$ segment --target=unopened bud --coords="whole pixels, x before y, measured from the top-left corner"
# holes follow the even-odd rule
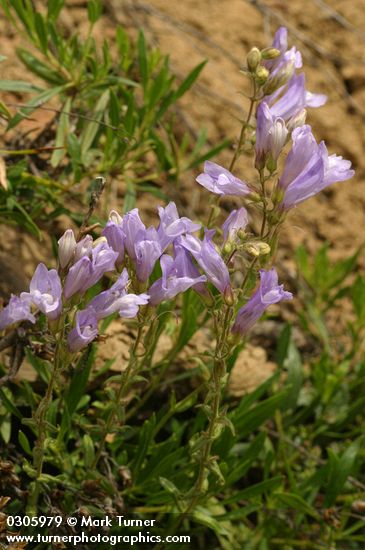
[[[76,240],[72,229],[68,229],[58,241],[59,248],[58,249],[58,256],[61,268],[65,268],[71,260],[74,254],[76,247]]]
[[[270,253],[271,249],[269,245],[265,242],[259,242],[258,245],[260,255],[266,255]]]
[[[247,236],[246,232],[242,229],[239,229],[237,232],[237,237],[241,240],[245,240]]]
[[[245,246],[245,250],[250,256],[255,257],[253,258],[259,257],[260,253],[259,248],[256,243],[250,243]]]
[[[266,166],[268,170],[271,174],[275,171],[277,167],[277,162],[273,159],[274,158],[270,155],[266,163]]]
[[[223,251],[224,253],[228,255],[232,253],[234,249],[234,247],[230,241],[228,241],[224,244]]]
[[[119,214],[119,213],[114,210],[112,210],[109,215],[109,221],[110,221],[118,225],[120,225],[122,222],[122,218]]]
[[[98,245],[102,243],[106,243],[108,242],[106,237],[104,236],[100,236],[93,242],[92,247],[94,248]]]
[[[296,128],[304,125],[306,121],[307,112],[306,109],[302,109],[302,110],[288,120],[287,124],[287,128],[289,132],[291,132]]]
[[[262,59],[267,60],[272,60],[280,56],[281,54],[281,52],[277,49],[272,47],[268,47],[261,51],[261,55]]]
[[[263,201],[262,200],[261,195],[255,192],[252,192],[246,197],[253,202],[259,203]]]
[[[259,66],[256,71],[255,75],[257,80],[259,84],[264,84],[267,80],[269,76],[269,70],[262,66]]]
[[[234,304],[235,302],[234,297],[231,286],[229,285],[228,285],[225,290],[224,293],[224,297],[225,303],[229,306],[235,305]]]
[[[283,86],[291,79],[295,70],[295,62],[296,61],[292,60],[285,65],[279,72],[266,83],[264,90],[264,95],[270,95]]]
[[[255,47],[251,49],[251,50],[247,56],[247,65],[251,72],[255,72],[260,63],[261,59],[261,54],[258,48]]]

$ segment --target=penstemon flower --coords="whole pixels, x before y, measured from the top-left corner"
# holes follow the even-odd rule
[[[232,329],[233,332],[245,335],[248,331],[258,320],[269,306],[284,300],[288,300],[292,299],[292,293],[283,290],[283,285],[278,285],[278,276],[276,271],[273,267],[270,271],[260,270],[260,285],[248,302],[238,311],[236,319]]]
[[[61,315],[62,305],[61,297],[62,291],[61,282],[58,274],[55,269],[48,270],[42,262],[37,267],[30,283],[30,288],[29,293],[25,292],[21,293],[20,297],[24,300],[28,300],[51,320],[57,319]]]
[[[286,210],[296,205],[313,196],[329,185],[336,182],[347,180],[353,176],[354,172],[351,168],[351,162],[343,159],[342,157],[334,155],[329,156],[327,149],[323,141],[318,145],[312,133],[310,126],[306,125],[296,129],[292,133],[293,144],[286,160],[283,173],[279,180],[279,191],[284,194],[280,204],[280,209]]]
[[[95,339],[98,334],[98,328],[97,319],[93,308],[87,308],[87,309],[78,311],[76,314],[76,321],[75,328],[70,331],[67,338],[68,348],[72,353],[78,352]]]
[[[122,317],[135,317],[138,311],[140,305],[144,305],[148,303],[149,296],[145,294],[137,295],[127,293],[126,287],[128,283],[128,273],[125,268],[115,284],[109,289],[98,294],[87,306],[91,307],[95,313],[96,318],[99,320],[109,316],[118,311]]]
[[[264,101],[258,106],[257,113],[256,144],[255,143],[256,155],[256,167],[260,169],[264,167],[269,155],[275,164],[286,142],[288,134],[288,130],[286,127],[285,122],[282,118],[274,116],[266,102]]]
[[[224,241],[234,241],[236,238],[238,230],[244,230],[248,223],[248,215],[247,211],[243,206],[237,210],[233,210],[222,225]]]
[[[165,208],[161,207],[158,207],[158,212],[160,219],[160,223],[157,230],[158,235],[161,247],[163,251],[178,237],[186,233],[192,233],[200,229],[202,225],[192,222],[188,217],[179,217],[176,205],[171,201]]]
[[[229,195],[244,196],[250,194],[251,190],[245,182],[237,178],[226,169],[211,161],[206,161],[204,164],[204,172],[197,177],[196,181],[201,185],[213,193],[220,195]]]
[[[214,245],[212,239],[215,233],[215,230],[206,230],[203,241],[191,235],[187,235],[180,238],[181,245],[192,254],[195,259],[206,275],[209,281],[224,295],[230,287],[230,278],[228,269],[226,265]]]
[[[162,277],[155,282],[148,290],[151,305],[155,305],[165,300],[169,300],[173,298],[178,294],[185,291],[191,287],[199,286],[207,280],[206,276],[200,274],[191,261],[186,250],[181,246],[175,244],[175,258],[168,255],[163,255],[160,260],[162,273]]]
[[[8,305],[0,311],[0,330],[4,330],[5,328],[21,321],[30,321],[31,323],[35,323],[36,319],[34,315],[31,312],[31,301],[29,296],[19,297],[15,295],[11,295]]]

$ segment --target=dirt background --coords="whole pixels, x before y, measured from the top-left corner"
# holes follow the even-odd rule
[[[132,0],[103,0],[104,14],[97,26],[97,33],[101,39],[113,40],[116,24],[124,24],[133,35],[142,27],[150,44],[157,45],[170,56],[171,66],[178,79],[182,79],[196,65],[206,58],[208,62],[198,82],[180,103],[181,113],[187,125],[196,133],[202,126],[207,128],[210,144],[227,137],[233,140],[238,134],[247,104],[243,93],[247,91],[245,78],[239,71],[250,48],[255,45],[260,48],[270,45],[275,30],[283,24],[288,27],[290,45],[295,44],[302,53],[308,88],[311,92],[327,93],[328,101],[324,108],[308,110],[307,122],[312,125],[318,140],[324,139],[330,151],[351,160],[357,175],[350,181],[336,184],[291,212],[282,234],[282,245],[278,262],[290,276],[295,277],[294,248],[304,242],[312,253],[326,240],[330,243],[332,258],[338,258],[353,252],[364,242],[365,200],[364,186],[365,172],[365,0],[293,0],[289,1],[271,0],[261,1],[245,0],[150,0],[145,2]],[[37,262],[50,252],[47,240],[41,247],[30,237],[21,238],[13,229],[2,226],[2,233],[6,235],[0,248],[0,260],[7,262],[19,276],[20,282],[6,274],[2,278],[7,290],[13,285],[12,291],[17,291],[24,273],[29,276]],[[1,53],[9,58],[1,65],[3,78],[24,79],[24,69],[16,58],[15,47],[21,42],[0,14]],[[62,11],[61,21],[68,28],[82,33],[85,26],[85,11],[87,3],[79,0],[66,0],[66,10]],[[201,213],[207,203],[206,192],[194,183],[194,173],[186,177],[182,189],[190,194],[186,213]],[[251,172],[246,161],[237,164],[237,175],[247,179]],[[215,161],[227,165],[233,151],[224,151]],[[38,124],[41,128],[50,118],[47,113],[38,111]],[[364,254],[360,260],[361,267],[365,266]]]

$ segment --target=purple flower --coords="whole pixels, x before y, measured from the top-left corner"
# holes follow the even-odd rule
[[[283,65],[283,61],[289,62],[292,59],[294,59],[294,68],[302,68],[302,57],[299,51],[298,52],[294,46],[288,51],[288,35],[286,27],[280,27],[275,34],[273,42],[272,47],[280,51],[281,55],[276,58],[272,60],[268,60],[264,62],[264,66],[272,73],[279,67]]]
[[[262,315],[269,305],[279,302],[283,300],[288,300],[292,299],[292,293],[283,290],[283,285],[278,285],[278,276],[276,271],[273,267],[270,271],[260,270],[260,283],[259,287],[254,293],[247,303],[243,307],[239,309],[232,331],[244,335],[251,328]]]
[[[137,278],[142,282],[146,282],[151,274],[156,262],[163,252],[160,243],[158,233],[154,227],[151,227],[146,230],[142,230],[136,234],[136,241],[134,245],[136,270]]]
[[[127,251],[129,256],[132,260],[136,260],[135,241],[136,243],[137,234],[140,234],[144,231],[146,231],[146,227],[141,220],[137,208],[135,208],[126,214],[123,218],[123,229],[125,236],[125,247]]]
[[[35,324],[35,319],[34,315],[30,311],[31,302],[28,296],[19,297],[15,295],[11,295],[8,305],[0,311],[0,331],[11,325],[18,322],[27,320]]]
[[[121,265],[124,259],[124,245],[126,237],[124,232],[122,223],[118,224],[113,221],[109,221],[106,225],[102,233],[102,235],[106,237],[109,245],[114,251],[118,253],[116,264]]]
[[[304,73],[297,75],[294,74],[286,86],[284,86],[271,95],[265,97],[265,102],[267,102],[270,107],[271,116],[280,117],[286,121],[294,116],[307,107],[320,107],[326,102],[327,96],[320,94],[313,94],[306,91],[305,84],[305,77]]]
[[[160,260],[162,272],[162,277],[155,282],[148,291],[150,298],[150,304],[155,305],[165,300],[171,299],[181,292],[185,292],[188,288],[203,284],[207,279],[205,276],[201,276],[199,272],[192,262],[188,253],[182,246],[175,244],[175,258],[168,255],[163,255]]]
[[[207,276],[209,281],[223,294],[224,294],[227,288],[230,288],[230,278],[228,269],[222,258],[214,246],[212,239],[215,233],[215,230],[206,230],[203,241],[191,235],[180,237],[179,243],[190,252],[194,257]]]
[[[272,115],[271,111],[266,102],[261,102],[257,110],[256,149],[256,166],[259,168],[264,168],[268,155],[276,162],[286,142],[288,131],[283,118],[277,117]]]
[[[159,206],[158,210],[160,219],[161,220],[157,231],[162,250],[163,252],[172,241],[180,235],[187,233],[191,233],[200,229],[200,225],[193,222],[188,217],[181,217],[180,219],[175,203],[171,202],[164,208]]]
[[[132,294],[127,294],[126,288],[128,281],[128,273],[125,268],[116,283],[109,289],[99,294],[90,302],[88,307],[93,309],[98,320],[106,317],[118,311],[121,317],[131,318],[136,316],[140,305],[146,305],[148,302],[149,296],[145,294],[138,295]]]
[[[87,256],[83,256],[70,268],[66,277],[64,288],[64,295],[67,300],[72,296],[77,293],[81,292],[84,285],[86,281],[90,279],[91,275],[91,259]]]
[[[351,162],[346,160],[341,157],[334,155],[329,156],[327,149],[323,141],[318,145],[311,131],[310,126],[306,125],[294,130],[292,135],[293,141],[293,146],[287,157],[283,173],[279,181],[279,187],[285,193],[279,207],[284,211],[296,205],[313,196],[329,185],[336,182],[347,180],[353,176],[354,172],[351,168]]]
[[[59,248],[58,249],[58,255],[61,268],[65,268],[70,262],[74,255],[76,247],[76,242],[73,230],[69,228],[58,241]]]
[[[29,293],[24,292],[20,295],[22,299],[28,299],[41,311],[46,315],[48,319],[53,320],[57,319],[61,313],[62,307],[61,295],[62,291],[61,282],[57,272],[55,269],[48,270],[44,264],[40,263],[37,267],[30,283],[30,289]]]
[[[221,195],[231,195],[244,196],[250,193],[251,191],[246,183],[237,178],[226,169],[210,161],[206,161],[204,164],[204,172],[197,177],[196,181],[211,192]]]
[[[67,340],[69,350],[73,353],[77,352],[87,346],[90,342],[96,338],[98,331],[97,319],[94,310],[90,308],[76,312],[76,321],[75,328],[70,331]]]
[[[85,237],[78,242],[75,249],[74,262],[75,263],[85,256],[87,257],[91,257],[91,255],[93,244],[93,240],[91,236],[90,235],[86,235]]]
[[[248,216],[247,211],[243,206],[237,210],[233,210],[222,225],[223,233],[224,237],[224,241],[231,241],[235,240],[237,232],[241,229],[245,229],[248,223]]]
[[[114,269],[116,260],[119,252],[115,252],[106,242],[102,242],[93,247],[91,253],[91,259],[87,256],[82,257],[70,268],[65,281],[64,292],[65,298],[68,299],[76,293],[83,293],[92,286],[98,282],[105,273]]]

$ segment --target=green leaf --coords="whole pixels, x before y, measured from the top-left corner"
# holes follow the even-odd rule
[[[38,37],[40,49],[45,53],[47,52],[48,46],[48,33],[46,25],[42,15],[38,11],[34,13],[35,30]]]
[[[48,0],[47,2],[48,18],[49,19],[53,22],[55,22],[58,18],[60,12],[64,4],[64,0]]]
[[[50,162],[53,167],[57,167],[61,161],[64,157],[66,152],[67,143],[67,139],[69,131],[69,113],[71,109],[71,98],[67,98],[67,99],[63,107],[62,112],[59,117],[56,135],[55,143],[55,147],[60,148],[54,150],[51,157]]]
[[[196,66],[188,75],[178,88],[174,94],[174,99],[177,100],[183,96],[191,87],[195,81],[196,81],[207,62],[207,60],[206,60]]]
[[[327,489],[324,504],[325,507],[331,507],[335,502],[337,497],[341,492],[349,475],[351,475],[357,455],[363,442],[364,438],[360,437],[351,444],[344,452],[341,457],[337,457],[334,452],[329,449],[328,451],[330,458],[330,472],[327,484]]]
[[[36,96],[31,99],[10,121],[8,125],[8,129],[14,128],[23,118],[28,116],[35,110],[40,106],[47,102],[56,95],[60,94],[64,90],[64,86],[58,86],[53,88],[48,89]]]
[[[263,481],[262,481],[234,494],[223,501],[222,502],[223,505],[231,504],[237,502],[241,500],[250,500],[259,496],[278,487],[282,484],[284,480],[284,476],[277,476]]]
[[[137,45],[138,51],[139,68],[140,72],[143,89],[146,90],[148,82],[148,65],[147,54],[146,43],[144,33],[140,30],[138,37]]]
[[[288,324],[284,329],[280,337],[278,345],[279,348],[278,353],[278,363],[281,368],[286,368],[288,373],[286,380],[286,384],[290,387],[290,392],[284,406],[289,409],[296,406],[303,380],[303,368],[300,355],[292,340],[291,333],[291,328]]]
[[[210,514],[209,510],[199,507],[194,510],[191,515],[191,518],[196,522],[207,527],[212,530],[218,535],[223,536],[227,536],[228,532],[226,528]]]
[[[27,50],[19,48],[17,51],[19,57],[26,67],[31,71],[46,81],[52,84],[57,85],[61,85],[66,83],[65,78],[61,75],[59,71],[54,70],[52,67],[41,61],[37,58],[31,53]]]
[[[0,390],[0,395],[2,404],[3,404],[9,413],[21,420],[22,420],[23,416],[23,415],[7,396],[5,392],[1,389]]]
[[[110,120],[112,125],[117,127],[119,125],[120,121],[120,101],[117,97],[113,89],[110,89],[110,95],[109,114]]]
[[[91,438],[88,434],[84,434],[82,443],[83,447],[84,459],[84,464],[86,468],[89,468],[93,464],[95,456],[95,452],[93,440]]]
[[[21,92],[21,93],[28,92],[40,92],[44,90],[33,84],[24,81],[14,80],[0,80],[0,91]]]
[[[278,492],[273,495],[276,499],[287,507],[298,511],[309,516],[318,521],[321,519],[317,511],[305,501],[303,498],[296,494],[292,493],[282,493]]]
[[[30,444],[25,434],[20,430],[19,429],[18,436],[18,440],[22,448],[28,455],[32,456],[32,452]]]
[[[89,121],[85,126],[83,131],[80,137],[81,139],[81,150],[83,161],[86,154],[92,145],[96,135],[100,127],[99,122],[103,119],[105,112],[106,107],[109,101],[110,95],[110,91],[106,90],[101,96],[96,104],[95,108],[92,114],[93,121]]]
[[[102,11],[102,3],[98,0],[89,0],[87,4],[88,18],[91,23],[94,24],[97,22],[101,15]]]

